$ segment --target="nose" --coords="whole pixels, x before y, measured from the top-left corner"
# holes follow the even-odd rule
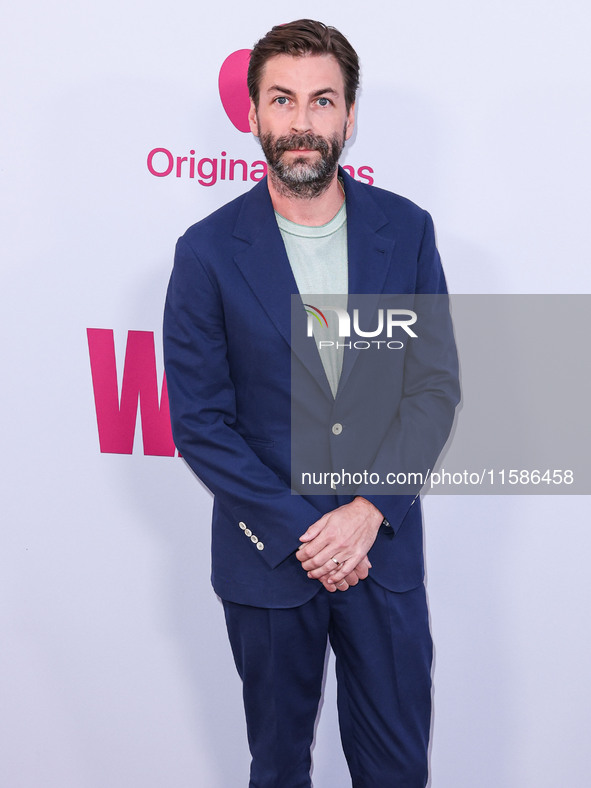
[[[305,104],[301,105],[298,105],[294,111],[292,118],[291,128],[293,133],[305,133],[311,131],[311,123],[309,113],[309,107]]]

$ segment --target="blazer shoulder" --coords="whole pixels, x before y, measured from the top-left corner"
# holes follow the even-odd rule
[[[249,193],[247,192],[220,207],[188,228],[180,238],[190,246],[217,240],[219,243],[220,235],[230,235]]]
[[[347,194],[353,198],[352,202],[356,209],[365,215],[371,216],[374,223],[379,222],[381,216],[383,221],[402,231],[422,232],[426,224],[431,222],[428,212],[407,198],[388,190],[372,185],[356,181],[345,172],[345,183]]]
[[[245,224],[248,226],[250,218],[259,218],[263,216],[270,203],[266,180],[264,179],[258,183],[251,189],[222,206],[191,226],[180,238],[191,246],[197,245],[206,247],[211,244],[218,244],[238,233],[238,237],[243,237],[241,226]]]
[[[374,201],[381,209],[389,215],[398,215],[407,219],[424,222],[427,211],[409,199],[386,189],[372,185],[356,182],[356,184],[365,195],[366,199]]]

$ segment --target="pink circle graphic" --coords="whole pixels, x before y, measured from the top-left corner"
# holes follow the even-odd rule
[[[248,120],[248,115],[250,104],[246,78],[251,49],[242,49],[232,53],[224,60],[219,73],[219,92],[223,107],[230,120],[239,131],[246,133],[250,131]]]

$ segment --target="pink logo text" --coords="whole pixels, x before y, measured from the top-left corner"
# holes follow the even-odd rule
[[[113,330],[89,328],[87,333],[99,439],[100,451],[104,453],[131,454],[133,449],[138,403],[140,409],[144,455],[175,456],[175,449],[171,429],[166,379],[163,375],[161,394],[159,398],[155,354],[154,333],[147,331],[129,331],[127,341],[121,391],[119,395]]]

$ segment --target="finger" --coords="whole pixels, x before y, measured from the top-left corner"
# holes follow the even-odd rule
[[[341,580],[336,586],[337,591],[347,591],[350,586],[346,579]]]
[[[316,568],[323,562],[327,560],[327,557],[330,553],[330,548],[325,535],[321,534],[312,540],[312,541],[301,546],[296,553],[296,557],[302,562],[317,558],[322,551],[326,551],[322,557],[316,561],[314,565],[310,568]]]
[[[367,558],[368,557],[364,557],[358,564],[355,568],[354,571],[358,578],[362,580],[366,579],[368,577],[371,564]]]
[[[335,585],[331,583],[328,583],[322,579],[320,581],[326,590],[330,592],[330,593],[334,593],[337,589]]]
[[[325,515],[314,523],[310,525],[308,529],[299,537],[300,541],[305,543],[310,541],[320,534],[324,527],[326,515]]]
[[[358,558],[349,558],[344,560],[339,568],[335,570],[334,566],[330,571],[327,578],[328,581],[336,585],[343,579],[344,579],[355,570],[358,562]]]
[[[302,568],[306,571],[313,573],[313,577],[317,578],[323,575],[341,568],[341,562],[337,557],[332,555],[332,549],[328,546],[318,553],[302,562]]]
[[[303,563],[312,559],[317,555],[321,548],[317,541],[302,545],[296,552],[296,556],[301,563]]]
[[[335,583],[345,578],[351,571],[354,567],[350,560],[348,569],[345,561],[339,561],[338,565],[333,561],[332,557],[319,566],[308,570],[308,576],[317,579],[325,576],[331,582]],[[303,563],[301,567],[305,567]]]
[[[342,582],[346,582],[350,588],[351,587],[357,585],[359,582],[360,578],[356,572],[357,571],[353,571],[353,572],[346,576]],[[340,589],[340,582],[337,587]]]

